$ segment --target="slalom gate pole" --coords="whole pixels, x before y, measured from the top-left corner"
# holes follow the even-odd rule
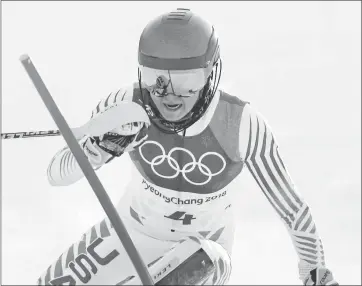
[[[83,172],[114,228],[129,257],[131,260],[141,280],[144,285],[154,285],[153,281],[146,266],[131,239],[122,221],[104,188],[84,153],[80,147],[79,144],[52,97],[32,62],[29,56],[25,54],[20,57],[21,62],[43,101],[65,140]]]

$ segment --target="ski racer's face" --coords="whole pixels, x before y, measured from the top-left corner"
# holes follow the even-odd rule
[[[183,118],[186,114],[190,112],[193,107],[198,99],[199,91],[195,95],[188,97],[181,97],[170,93],[166,95],[161,97],[156,95],[157,94],[151,93],[152,99],[156,106],[159,111],[164,118],[169,121],[177,121]]]
[[[200,92],[204,86],[207,80],[207,71],[204,69],[180,70],[161,70],[153,69],[141,66],[140,69],[142,82],[149,91],[152,99],[162,116],[169,121],[177,121],[183,118],[186,114],[190,112],[198,100]]]

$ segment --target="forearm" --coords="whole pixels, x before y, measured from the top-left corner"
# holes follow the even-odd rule
[[[310,270],[320,266],[324,266],[324,254],[322,244],[309,208],[297,190],[279,153],[278,145],[270,128],[262,117],[249,109],[249,114],[245,117],[244,125],[241,131],[240,141],[245,148],[241,149],[241,153],[249,170],[271,205],[287,227],[298,255],[299,259],[299,273],[302,280],[308,275]],[[248,138],[248,142],[243,142],[244,138]]]
[[[131,122],[122,125],[119,121],[119,117],[111,116],[107,122],[103,119],[99,121],[108,127],[108,130],[117,134],[103,134],[101,140],[98,136],[98,141],[90,140],[86,137],[78,141],[94,169],[98,169],[115,157],[129,151],[144,140],[147,134],[140,131],[146,129],[142,126],[149,126],[149,121],[146,113],[141,108],[141,113],[139,105],[132,102],[133,90],[133,85],[125,89],[121,89],[111,93],[105,98],[100,101],[97,106],[92,112],[91,120],[95,120],[94,125],[100,125],[97,122],[98,115],[111,111],[112,106],[120,105],[125,106],[130,113],[135,114],[140,117],[139,121]],[[81,179],[84,175],[73,155],[68,148],[63,148],[54,156],[49,165],[47,172],[48,180],[52,186],[66,186],[74,183]],[[114,128],[115,123],[121,125]]]
[[[253,160],[253,163],[248,162],[249,169],[263,191],[265,195],[287,228],[292,240],[295,249],[299,258],[299,269],[300,279],[303,281],[309,273],[309,271],[319,266],[324,266],[324,253],[322,243],[317,231],[315,223],[312,217],[310,209],[306,203],[298,193],[295,188],[287,172],[282,166],[282,162],[274,158],[280,167],[278,171],[270,165],[270,172],[265,172],[265,161]]]
[[[265,172],[263,177],[254,170],[255,165],[248,164],[252,174],[256,180],[274,209],[279,216],[286,227],[290,235],[295,249],[299,258],[299,270],[300,278],[302,282],[309,273],[309,271],[319,266],[324,266],[324,255],[322,243],[317,231],[316,226],[312,217],[309,207],[296,191],[290,179],[285,170],[283,172],[283,176],[277,178],[285,181],[288,187],[275,187],[273,183],[264,185],[263,182],[271,181],[269,174]],[[263,164],[257,164],[260,166]]]
[[[47,175],[49,183],[53,186],[66,186],[74,183],[79,180],[83,177],[83,173],[81,170],[69,148],[64,148],[57,153],[52,159],[48,167],[47,171]]]
[[[49,183],[53,186],[65,186],[70,185],[76,182],[81,179],[84,175],[75,158],[69,148],[65,147],[58,152],[52,159],[48,167],[47,171],[47,175]],[[89,161],[94,169],[98,169],[103,165],[109,160],[111,156],[103,151],[96,149],[88,150],[91,154],[92,152],[96,155],[95,158],[98,157],[97,160],[93,159],[95,157],[88,156]],[[83,146],[85,140],[81,140],[79,144]]]
[[[325,266],[325,262],[323,246],[310,210],[305,201],[295,216],[295,219],[291,225],[292,226],[287,226],[290,235],[295,249],[298,255],[299,259],[299,270],[300,278],[303,282],[308,275],[311,270],[317,267]]]

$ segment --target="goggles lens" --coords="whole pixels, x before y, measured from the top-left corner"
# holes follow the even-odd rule
[[[205,85],[207,80],[208,74],[206,69],[178,70],[160,70],[148,68],[149,67],[140,66],[142,82],[148,90],[158,96],[165,96],[169,94],[173,94],[178,96],[189,97],[197,94]]]

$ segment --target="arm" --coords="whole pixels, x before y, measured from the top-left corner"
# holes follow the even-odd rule
[[[270,128],[262,117],[248,105],[244,109],[240,129],[240,153],[250,172],[268,200],[287,228],[299,258],[299,269],[300,279],[303,281],[308,277],[311,270],[317,268],[325,266],[323,246],[309,207],[297,191],[279,153],[278,145]]]
[[[74,157],[68,147],[65,147],[55,154],[50,163],[47,170],[47,175],[49,183],[53,186],[64,186],[72,184],[83,178],[84,175]],[[92,166],[95,170],[100,168],[115,157],[101,149],[98,145],[93,142],[92,138],[88,137],[85,137],[79,141]],[[92,112],[91,119],[100,113],[104,111],[106,107],[112,104],[123,102],[128,102],[132,101],[133,89],[130,87],[126,89],[120,89],[111,93],[105,98],[101,100]]]
[[[83,173],[75,159],[72,153],[68,147],[65,147],[55,154],[50,163],[47,170],[47,175],[49,183],[53,186],[65,186],[73,184],[85,176]],[[112,156],[91,143],[89,137],[85,137],[79,141],[93,168],[93,169],[97,170],[102,166],[110,161],[113,157]]]

